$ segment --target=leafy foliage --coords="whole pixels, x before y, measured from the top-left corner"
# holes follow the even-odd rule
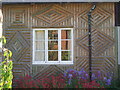
[[[64,73],[64,77],[66,77],[67,84],[67,88],[104,88],[104,86],[98,82],[96,81],[98,80],[94,80],[95,77],[96,79],[96,76],[94,75],[92,75],[92,79],[93,79],[91,82],[89,82],[89,76],[87,72],[85,71],[83,70],[85,69],[83,69],[79,71],[73,69],[69,69],[65,71],[67,72]]]
[[[96,75],[92,75],[93,80],[90,83],[89,81],[89,77],[87,72],[83,69],[79,71],[73,69],[69,69],[67,70],[66,70],[64,74],[59,74],[61,73],[57,74],[55,73],[49,76],[46,75],[48,75],[47,72],[44,76],[46,77],[39,79],[35,79],[28,75],[27,75],[24,77],[20,77],[20,79],[16,80],[15,81],[16,85],[17,83],[17,88],[102,88],[106,87],[104,86],[105,84],[101,82],[99,82],[95,79],[97,78],[95,77],[100,77],[100,73],[99,71],[97,76]],[[105,82],[106,84],[106,81]]]
[[[1,62],[0,69],[0,77],[1,75],[0,82],[0,89],[7,88],[12,88],[12,81],[13,77],[12,73],[13,63],[11,59],[12,55],[12,52],[9,50],[5,48],[2,48],[3,52],[3,56],[4,60]],[[6,43],[6,38],[3,36],[0,40],[3,44],[4,46]]]
[[[65,80],[62,74],[58,74],[60,75],[51,75],[50,77],[46,77],[41,79],[33,79],[31,76],[27,75],[25,77],[21,77],[17,80],[15,80],[15,82],[17,85],[16,89],[17,88],[64,88],[66,86],[65,81]]]
[[[40,79],[35,79],[28,75],[24,76],[26,77],[21,77],[17,80],[15,80],[15,82],[17,85],[16,89],[17,88],[84,88],[82,89],[89,88],[87,89],[92,88],[99,88],[101,90],[106,90],[106,88],[114,88],[118,90],[120,89],[120,80],[116,80],[118,81],[116,82],[112,80],[113,74],[114,73],[106,73],[107,77],[102,77],[102,73],[99,71],[95,73],[92,74],[92,79],[91,83],[89,80],[89,76],[87,72],[83,69],[79,71],[73,69],[69,69],[65,71],[64,74],[58,73],[53,73],[52,75],[48,76],[47,77],[48,73],[43,74],[41,74],[45,77]]]

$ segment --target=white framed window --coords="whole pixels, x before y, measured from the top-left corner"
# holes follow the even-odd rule
[[[31,63],[36,64],[73,64],[73,28],[43,28],[41,29],[33,29],[33,62]]]

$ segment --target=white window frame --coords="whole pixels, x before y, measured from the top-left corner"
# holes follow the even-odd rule
[[[117,27],[118,33],[118,63],[120,66],[120,27]]]
[[[33,29],[33,57],[32,64],[36,65],[41,64],[73,64],[73,28],[35,28],[37,29]],[[35,41],[35,31],[39,30],[37,31],[41,30],[45,30],[45,61],[35,61],[35,43],[34,45]],[[58,30],[58,51],[57,49],[58,53],[58,61],[48,61],[48,50],[49,52],[48,47],[48,30]],[[71,30],[71,50],[61,50],[61,30]],[[71,51],[71,61],[61,61],[61,51]],[[64,40],[63,38],[62,40]],[[65,40],[67,40],[66,38]]]

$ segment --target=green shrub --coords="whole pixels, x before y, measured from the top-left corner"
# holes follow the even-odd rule
[[[0,89],[8,88],[12,88],[12,81],[13,77],[12,73],[13,63],[11,59],[12,56],[12,52],[9,50],[5,48],[2,48],[3,54],[3,59],[0,66],[0,73],[1,71],[0,76],[1,76],[0,81]],[[0,40],[3,44],[4,46],[6,44],[6,40],[5,37],[2,37]]]

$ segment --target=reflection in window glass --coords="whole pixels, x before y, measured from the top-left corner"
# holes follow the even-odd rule
[[[48,60],[51,61],[58,61],[58,51],[48,51]]]
[[[58,41],[49,41],[48,44],[48,50],[58,50]]]
[[[64,50],[70,50],[71,48],[71,41],[69,40],[62,40],[61,43],[61,49]]]
[[[61,30],[61,39],[71,39],[71,31],[69,30]]]
[[[70,55],[70,51],[62,51],[62,58],[61,56],[63,62],[64,61],[70,61],[71,60],[70,57],[71,53]]]
[[[58,39],[58,30],[49,30],[48,33],[48,39]]]
[[[45,59],[45,52],[43,51],[36,51],[35,54],[35,61],[44,61]]]

